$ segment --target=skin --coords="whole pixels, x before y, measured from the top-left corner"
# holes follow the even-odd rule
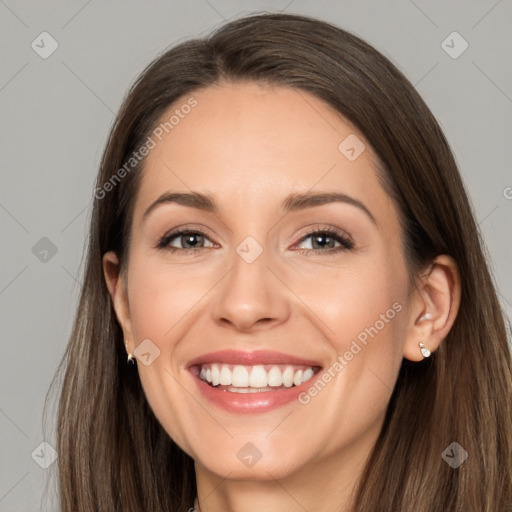
[[[449,332],[458,309],[460,286],[455,262],[445,255],[437,258],[429,272],[418,277],[414,288],[406,270],[396,207],[378,182],[375,156],[366,138],[321,100],[308,93],[284,87],[241,83],[224,83],[194,92],[198,104],[149,154],[135,204],[128,268],[119,269],[115,253],[104,254],[105,276],[130,354],[148,337],[161,353],[150,365],[137,364],[144,391],[155,414],[170,436],[194,459],[201,511],[320,511],[349,510],[350,496],[379,433],[403,357],[420,362],[419,340],[434,351]],[[258,415],[228,413],[202,398],[185,366],[199,355],[227,348],[274,350],[321,362],[324,371],[351,346],[352,341],[397,302],[403,307],[306,406],[296,402]],[[375,224],[361,208],[340,201],[282,214],[281,203],[290,192],[341,192],[362,202],[373,215]],[[217,214],[173,203],[160,204],[143,220],[144,211],[165,191],[211,193],[220,207]],[[196,246],[188,255],[155,248],[160,238],[183,226],[206,231],[206,238],[195,238]],[[328,239],[318,246],[306,229],[331,227],[349,235],[356,246],[327,255],[326,249],[341,246]],[[367,147],[355,161],[349,161],[337,147],[349,134],[355,134]],[[249,265],[235,250],[250,235],[262,246],[263,253]],[[238,459],[237,452],[250,441],[263,455],[250,469]],[[178,236],[170,244],[181,249],[188,240]],[[171,112],[187,98],[170,107]]]

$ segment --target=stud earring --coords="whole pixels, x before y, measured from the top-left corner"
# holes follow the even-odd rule
[[[431,351],[421,342],[419,342],[419,347],[422,355],[426,358],[430,356],[431,355]]]
[[[136,361],[133,355],[129,352],[128,351],[128,345],[126,339],[125,342],[125,346],[128,353],[127,362],[127,364],[132,365],[134,365]]]

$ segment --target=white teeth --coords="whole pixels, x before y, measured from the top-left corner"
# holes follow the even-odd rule
[[[244,394],[245,393],[256,393],[264,391],[268,391],[271,389],[269,388],[263,388],[265,389],[259,388],[246,387],[244,388],[238,388],[231,386],[231,387],[225,390],[223,391],[225,391]]]
[[[212,365],[212,370],[211,368],[212,374],[211,373],[212,381],[212,385],[217,386],[220,382],[220,372],[218,366],[219,365]]]
[[[268,385],[273,387],[277,387],[282,385],[283,383],[281,370],[277,366],[273,366],[270,370],[268,374]]]
[[[254,366],[250,373],[249,382],[249,386],[253,388],[262,388],[267,386],[267,373],[263,366]]]
[[[290,387],[293,385],[294,371],[292,367],[288,366],[283,373],[283,383],[285,387]]]
[[[315,372],[312,367],[297,369],[290,365],[256,365],[252,366],[232,365],[215,363],[202,365],[198,375],[200,379],[209,383],[213,386],[231,386],[230,391],[235,392],[235,388],[241,392],[246,389],[248,393],[252,389],[256,389],[260,390],[281,387],[289,388],[293,386],[298,386],[312,378]]]
[[[247,369],[243,366],[238,366],[238,365],[233,368],[232,377],[232,386],[237,387],[249,387],[249,374]]]
[[[309,368],[305,370],[302,376],[302,382],[305,382],[309,380],[314,374],[313,370]]]
[[[232,383],[232,373],[230,369],[226,366],[224,364],[221,368],[220,375],[220,384],[223,385],[231,385]]]

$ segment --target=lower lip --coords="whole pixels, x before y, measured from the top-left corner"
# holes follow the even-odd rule
[[[220,390],[207,384],[195,375],[191,375],[203,396],[217,406],[232,413],[249,414],[257,414],[271,411],[275,409],[283,406],[298,399],[298,395],[309,387],[315,376],[298,386],[295,386],[277,391],[273,391],[246,393],[239,393]]]

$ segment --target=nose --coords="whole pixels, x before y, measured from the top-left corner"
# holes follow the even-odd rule
[[[290,304],[286,288],[280,280],[275,276],[275,270],[268,267],[268,259],[264,252],[255,261],[248,263],[236,253],[233,258],[231,270],[219,284],[215,303],[213,307],[214,320],[225,327],[231,327],[239,331],[252,332],[276,326],[286,321],[290,314]]]

